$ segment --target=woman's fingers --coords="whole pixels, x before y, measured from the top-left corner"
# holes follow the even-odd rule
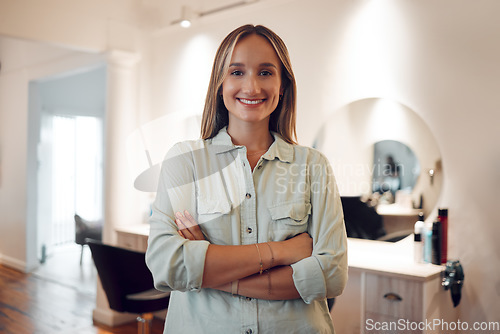
[[[178,231],[179,235],[185,238],[185,239],[194,240],[195,240],[194,236],[192,234],[186,226],[181,218],[176,218],[175,221],[179,230]]]
[[[176,223],[183,237],[190,240],[206,240],[198,224],[194,218],[190,215],[188,211],[184,211],[184,214],[180,213],[181,212],[176,212]]]
[[[190,214],[186,209],[184,212],[184,216],[187,218],[188,222],[190,225],[190,227],[194,226],[198,226],[198,223],[196,221]]]
[[[205,236],[204,236],[198,223],[186,209],[184,212],[184,216],[186,217],[188,222],[187,221],[189,231],[191,232],[195,239],[196,240],[205,240]]]

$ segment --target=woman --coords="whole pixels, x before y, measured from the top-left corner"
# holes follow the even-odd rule
[[[236,29],[224,39],[216,54],[202,120],[202,139],[179,143],[170,150],[163,164],[157,196],[152,214],[147,260],[158,289],[172,291],[164,333],[334,333],[326,299],[340,295],[347,281],[346,237],[340,200],[331,168],[324,156],[317,151],[295,144],[295,109],[296,87],[286,46],[276,34],[262,26],[247,25]]]

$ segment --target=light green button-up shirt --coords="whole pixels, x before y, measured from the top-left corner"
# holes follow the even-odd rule
[[[326,299],[341,295],[347,280],[347,243],[341,203],[331,166],[321,153],[311,148],[286,143],[278,134],[274,133],[274,142],[252,170],[247,159],[245,146],[234,146],[224,127],[213,139],[180,142],[170,150],[163,162],[157,195],[150,220],[151,228],[146,259],[154,278],[156,289],[172,292],[165,325],[165,333],[253,333],[334,333]],[[313,255],[292,265],[294,283],[301,299],[276,301],[247,298],[212,289],[201,288],[206,254],[209,243],[224,245],[243,245],[271,241],[281,241],[306,231],[313,237]],[[199,241],[186,240],[178,235],[174,212],[188,210],[198,222],[207,240]]]

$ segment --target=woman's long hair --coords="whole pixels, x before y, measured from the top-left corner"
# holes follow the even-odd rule
[[[269,129],[278,133],[287,143],[296,144],[296,84],[287,48],[281,38],[271,30],[261,25],[244,25],[234,30],[223,40],[216,53],[212,70],[203,113],[201,127],[201,139],[208,139],[213,137],[224,127],[228,125],[228,111],[225,106],[222,97],[221,91],[223,82],[227,74],[229,65],[235,46],[239,40],[251,34],[255,34],[266,38],[274,48],[282,64],[281,86],[283,90],[283,96],[270,117]]]

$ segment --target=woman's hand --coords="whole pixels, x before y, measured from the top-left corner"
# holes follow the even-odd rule
[[[183,215],[181,212],[176,212],[175,216],[177,217],[175,221],[179,229],[178,234],[183,237],[186,239],[193,240],[205,240],[205,237],[202,232],[198,224],[194,218],[190,215],[188,211],[185,210]]]
[[[307,232],[304,232],[290,239],[280,242],[273,242],[273,248],[277,252],[278,264],[283,265],[289,265],[297,262],[312,255],[313,245],[313,240]]]

